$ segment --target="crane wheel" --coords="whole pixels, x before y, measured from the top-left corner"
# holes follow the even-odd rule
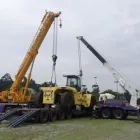
[[[69,92],[65,92],[61,94],[60,101],[60,108],[62,108],[62,110],[66,110],[71,107],[74,103],[74,100],[73,93]]]
[[[39,122],[42,123],[46,123],[49,119],[49,115],[47,111],[42,111],[44,110],[40,111],[39,118]]]
[[[103,108],[101,111],[101,117],[104,119],[110,119],[111,117],[111,110],[107,108]]]
[[[113,114],[114,118],[120,120],[124,119],[124,111],[120,109],[115,109],[113,112]]]

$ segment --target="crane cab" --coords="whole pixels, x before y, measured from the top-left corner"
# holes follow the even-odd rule
[[[72,87],[76,89],[78,93],[79,92],[81,91],[81,80],[79,76],[75,75],[64,75],[62,76],[67,78],[66,82],[66,86]]]

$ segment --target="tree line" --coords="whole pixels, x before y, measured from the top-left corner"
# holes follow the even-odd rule
[[[11,77],[12,76],[8,73],[7,73],[1,77],[0,82],[0,92],[6,90],[10,89],[10,88],[12,85],[14,81],[13,80]],[[32,79],[31,79],[28,87],[33,89],[37,91],[39,91],[40,86],[41,87],[45,87],[43,86],[47,87],[51,86],[49,85],[55,86],[55,83],[48,82],[44,82],[40,84],[36,83],[36,81]],[[21,81],[20,87],[24,87],[26,83],[27,79],[25,76],[22,82]]]

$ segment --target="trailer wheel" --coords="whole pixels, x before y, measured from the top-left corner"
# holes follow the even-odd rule
[[[51,112],[50,115],[50,119],[48,119],[52,122],[56,120],[57,118],[57,113],[55,112]]]
[[[73,114],[72,113],[72,109],[70,107],[70,110],[69,108],[67,112],[66,110],[66,119],[71,119]]]
[[[46,123],[48,121],[49,117],[48,113],[46,112],[48,111],[42,111],[44,110],[40,111],[39,118],[39,122],[42,123]]]
[[[61,111],[59,111],[58,116],[57,115],[58,120],[64,120],[65,118],[65,112]]]
[[[105,108],[101,110],[101,117],[105,119],[107,119],[111,118],[111,110],[107,108]]]
[[[128,113],[125,113],[123,119],[126,119],[128,117]]]
[[[124,119],[124,111],[120,109],[116,109],[113,111],[113,115],[115,119],[119,119],[120,120]]]

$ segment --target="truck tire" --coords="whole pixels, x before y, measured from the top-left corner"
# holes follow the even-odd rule
[[[47,122],[49,118],[49,113],[48,115],[47,111],[42,111],[44,110],[40,111],[39,118],[39,122],[42,123],[46,123]]]
[[[108,108],[103,108],[101,111],[101,117],[104,119],[110,119],[111,117],[111,110]]]
[[[124,117],[124,111],[120,109],[116,109],[113,111],[113,115],[115,119],[122,120]]]
[[[64,120],[65,118],[65,112],[61,111],[60,110],[57,116],[57,119],[60,120]]]
[[[71,108],[68,108],[67,112],[66,110],[66,114],[65,118],[67,119],[71,119],[73,115],[72,110]]]
[[[61,94],[60,101],[60,108],[63,110],[68,110],[71,106],[72,108],[73,103],[74,105],[74,100],[73,93],[69,92],[65,92]]]
[[[54,122],[57,118],[57,112],[51,112],[50,115],[50,119],[49,117],[50,122]]]
[[[125,113],[123,119],[126,119],[128,117],[128,113]]]

